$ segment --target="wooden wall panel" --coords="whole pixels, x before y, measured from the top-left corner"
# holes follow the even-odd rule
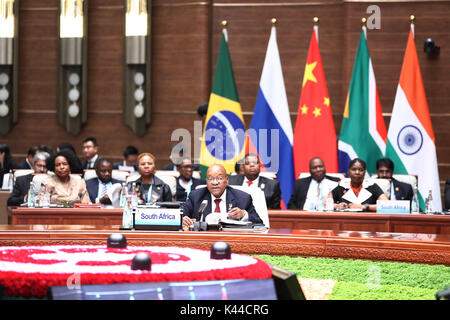
[[[221,20],[228,20],[229,47],[246,126],[250,126],[270,30],[270,19],[276,16],[278,42],[293,127],[295,123],[306,57],[312,30],[312,17],[320,17],[320,47],[337,133],[340,131],[343,110],[360,33],[360,18],[367,15],[366,10],[369,5],[376,4],[381,8],[381,30],[368,30],[368,42],[386,125],[389,123],[409,29],[408,16],[413,13],[416,17],[416,44],[436,140],[441,182],[450,176],[450,151],[448,125],[450,118],[450,53],[446,45],[450,42],[450,1],[387,1],[373,2],[346,0],[291,1],[271,0],[234,1],[230,0],[211,0],[195,2],[187,0],[153,0],[151,10],[152,22],[152,121],[144,137],[137,137],[122,122],[123,84],[122,73],[123,54],[124,0],[89,0],[88,79],[88,122],[78,136],[69,135],[56,121],[58,38],[58,0],[20,1],[20,43],[19,120],[10,133],[0,138],[0,142],[9,144],[16,160],[21,160],[31,145],[47,143],[54,148],[61,142],[72,142],[81,156],[81,139],[92,134],[99,139],[101,154],[116,160],[121,158],[122,147],[132,143],[142,151],[151,151],[157,156],[159,167],[167,163],[171,148],[178,142],[170,142],[170,135],[176,128],[186,128],[193,134],[197,105],[208,100],[215,69],[221,34]],[[429,36],[442,48],[440,55],[432,60],[423,51],[423,43]]]

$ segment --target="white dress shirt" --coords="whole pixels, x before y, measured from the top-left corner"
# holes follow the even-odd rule
[[[248,183],[249,179],[248,181],[247,177],[244,177],[243,186],[254,188],[254,187],[258,187],[259,183],[259,176],[254,180],[253,180],[251,185],[249,187]]]
[[[95,200],[95,203],[99,203],[99,201],[106,193],[107,195],[108,190],[112,187],[112,183],[111,181],[105,184],[99,178],[98,181],[98,192],[97,196]],[[102,195],[103,186],[106,185],[106,192],[103,194]]]
[[[87,161],[89,170],[90,169],[95,169],[95,161],[97,160],[98,156],[98,155],[97,153],[94,157],[88,160]]]
[[[225,221],[229,220],[228,215],[228,211],[232,209],[231,203],[227,209],[226,204],[226,196],[227,190],[225,189],[222,195],[218,198],[211,194],[211,213],[205,217],[209,220],[213,222],[210,223],[217,223],[216,220],[219,221]],[[219,205],[220,213],[216,213],[214,212],[216,207],[215,199],[222,199],[220,200]],[[245,210],[245,214],[244,217],[239,221],[248,221],[248,214]],[[229,219],[232,220],[234,219]]]
[[[338,184],[337,182],[324,178],[319,182],[314,179],[311,179],[310,185],[307,193],[307,197],[304,204],[303,210],[316,210],[316,204],[320,198],[323,200],[327,197],[328,193],[335,188]]]

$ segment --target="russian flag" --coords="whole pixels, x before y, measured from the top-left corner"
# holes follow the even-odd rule
[[[267,171],[276,172],[278,180],[280,184],[282,195],[281,207],[285,209],[291,195],[295,181],[293,157],[293,133],[288,104],[279,54],[276,37],[276,29],[273,24],[264,63],[260,81],[260,85],[253,116],[250,127],[248,131],[247,152],[256,153],[260,159],[262,170]]]

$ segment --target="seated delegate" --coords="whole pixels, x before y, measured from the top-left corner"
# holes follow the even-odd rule
[[[71,166],[73,163],[73,153],[63,149],[51,157],[47,166],[49,171],[54,171],[55,175],[43,181],[46,186],[47,193],[50,195],[50,204],[62,204],[67,206],[71,206],[75,203],[90,203],[88,192],[86,186],[85,180],[80,177],[71,175]]]
[[[153,203],[158,201],[163,202],[168,202],[172,201],[172,193],[169,186],[160,179],[155,176],[156,165],[155,158],[152,154],[148,153],[142,153],[137,157],[138,167],[138,171],[140,175],[139,179],[134,181],[128,182],[128,190],[130,190],[130,185],[135,182],[138,195],[138,202],[141,204],[149,203]]]
[[[256,224],[261,224],[263,223],[254,207],[251,196],[247,193],[228,186],[228,179],[225,168],[219,164],[215,164],[208,168],[206,178],[207,187],[198,189],[191,191],[189,198],[186,202],[182,204],[183,216],[182,225],[185,230],[189,228],[196,221],[200,221],[202,218],[199,213],[199,209],[202,203],[206,201],[207,205],[203,212],[203,218],[214,212],[223,221],[229,219],[243,221],[250,221]]]
[[[347,187],[341,183],[331,191],[335,205],[334,204],[335,209],[343,210],[346,209],[363,209],[363,211],[376,211],[376,200],[389,200],[377,184],[369,184],[367,180],[365,180],[366,168],[366,163],[357,157],[350,162],[348,172],[350,179],[350,183]]]

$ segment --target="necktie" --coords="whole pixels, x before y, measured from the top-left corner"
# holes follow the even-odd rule
[[[220,209],[219,204],[221,200],[222,199],[216,199],[214,200],[216,205],[214,212],[220,213]]]
[[[249,187],[250,186],[251,186],[253,182],[254,181],[249,181],[251,180],[247,181]]]
[[[102,187],[99,198],[102,198],[107,192],[107,187],[105,183],[102,183]]]

